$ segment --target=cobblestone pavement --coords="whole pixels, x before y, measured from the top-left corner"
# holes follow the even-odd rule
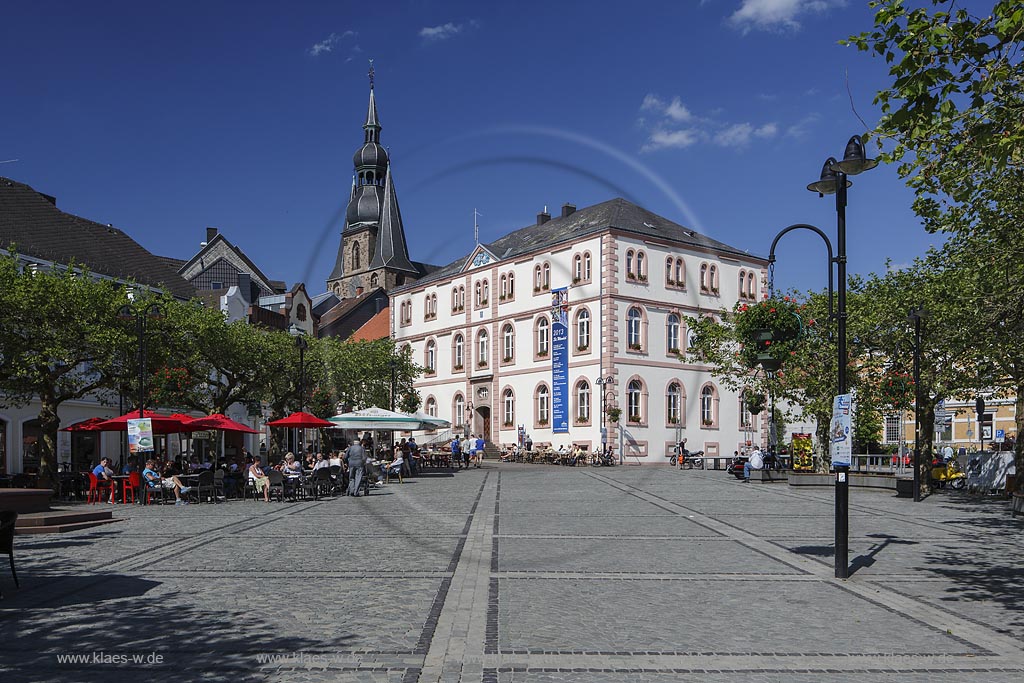
[[[570,468],[490,463],[482,469],[411,479],[365,497],[282,504],[232,501],[222,505],[117,507],[118,524],[55,536],[19,536],[15,541],[20,590],[0,568],[0,678],[7,681],[316,681],[520,683],[820,682],[997,683],[1024,680],[1024,522],[1010,518],[1003,503],[951,493],[936,495],[917,505],[884,491],[852,489],[850,520],[851,579],[839,582],[832,577],[833,498],[830,489],[741,484],[722,472],[680,471],[664,467]]]

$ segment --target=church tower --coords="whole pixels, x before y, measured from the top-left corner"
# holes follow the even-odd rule
[[[373,68],[371,64],[369,102],[364,131],[364,143],[353,157],[354,173],[350,197],[335,266],[327,280],[327,289],[343,300],[380,287],[387,289],[418,279],[420,272],[409,259],[402,219],[397,200],[388,152],[380,144],[380,125],[375,101]]]

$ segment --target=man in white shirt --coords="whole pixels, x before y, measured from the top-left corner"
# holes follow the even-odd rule
[[[750,455],[748,460],[744,465],[744,483],[750,483],[750,472],[753,470],[759,470],[763,469],[764,463],[764,458],[762,453],[759,449],[755,449]]]

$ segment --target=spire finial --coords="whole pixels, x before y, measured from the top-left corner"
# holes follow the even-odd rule
[[[373,59],[369,59],[369,69],[368,74],[370,87],[371,91],[374,87],[374,75],[375,75],[373,63],[374,61]]]

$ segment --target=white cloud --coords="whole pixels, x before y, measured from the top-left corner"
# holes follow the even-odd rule
[[[328,37],[308,48],[307,53],[311,56],[316,57],[322,54],[332,52],[339,43],[343,40],[356,37],[358,33],[348,30],[340,34],[332,32]],[[358,52],[358,46],[354,49]]]
[[[467,30],[479,27],[479,22],[475,20],[471,20],[465,23],[459,23],[449,22],[441,25],[430,27],[424,27],[420,29],[419,36],[426,42],[438,42],[452,38],[467,31]]]
[[[808,133],[810,128],[821,118],[817,113],[811,113],[795,123],[791,124],[786,130],[785,135],[787,137],[798,139],[805,137]]]
[[[653,131],[647,143],[642,147],[642,151],[654,151],[662,149],[683,149],[697,143],[700,139],[701,135],[698,131],[690,129],[674,130],[657,129]]]
[[[708,143],[729,148],[743,148],[755,138],[768,139],[778,137],[780,128],[775,122],[756,124],[748,122],[732,123],[720,120],[720,112],[716,111],[706,116],[698,116],[682,103],[680,96],[668,100],[650,92],[642,100],[640,110],[654,115],[638,117],[637,124],[641,129],[650,131],[647,139],[641,148],[641,152],[652,152],[667,149],[684,149],[699,143]]]
[[[814,13],[820,14],[839,6],[845,6],[847,0],[742,0],[742,4],[728,19],[729,24],[746,34],[752,30],[775,31],[795,31],[800,29],[801,25],[798,19],[803,15]]]

